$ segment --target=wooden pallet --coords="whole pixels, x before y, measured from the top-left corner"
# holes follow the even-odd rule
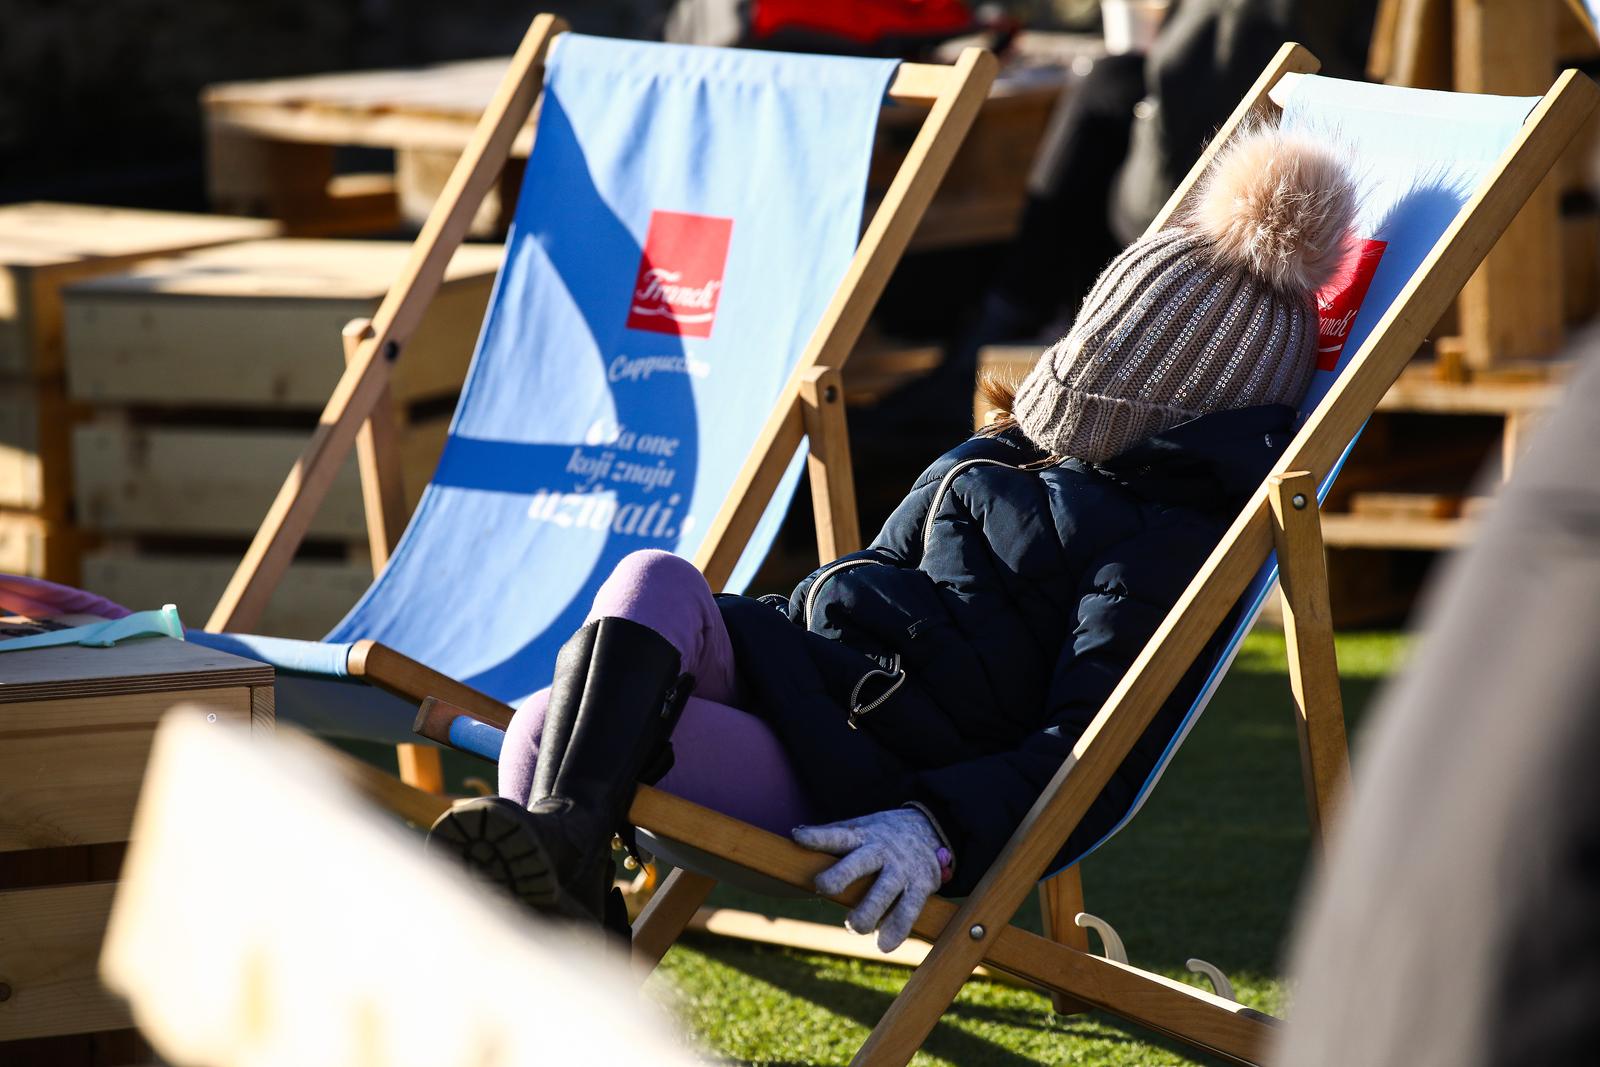
[[[272,236],[278,224],[257,220],[41,202],[0,206],[0,568],[67,582],[76,581],[80,539],[71,526],[70,421],[82,413],[67,398],[63,378],[63,289],[73,282],[124,269],[145,259],[227,242]]]
[[[73,431],[77,512],[83,527],[104,535],[151,535],[247,538],[253,534],[287,474],[303,451],[311,429],[139,424],[117,419],[106,419],[78,425]],[[329,498],[309,527],[311,537],[365,543],[366,523],[355,456],[342,469]],[[414,507],[432,474],[446,438],[447,415],[400,427],[400,453],[408,507]]]
[[[40,202],[0,206],[0,378],[54,378],[62,369],[61,289],[73,281],[121,270],[138,261],[184,250],[273,236],[280,227],[272,221]]]
[[[385,242],[285,239],[244,243],[152,261],[129,271],[70,286],[65,293],[69,401],[86,406],[91,414],[72,429],[74,500],[79,522],[100,541],[81,562],[84,585],[133,608],[174,602],[188,621],[204,621],[297,458],[343,368],[342,328],[349,320],[372,314],[409,254],[406,245]],[[392,393],[407,505],[414,507],[437,463],[501,256],[499,247],[464,246],[454,259],[440,293],[396,365]],[[356,461],[351,457],[310,529],[311,549],[294,567],[262,624],[263,633],[319,638],[347,611],[372,580],[367,525]]]
[[[244,243],[151,262],[133,270],[71,286],[66,292],[67,378],[71,398],[98,407],[237,408],[320,412],[345,365],[340,331],[351,318],[370,316],[407,261],[410,246],[395,242],[285,239]],[[395,368],[391,389],[401,405],[447,396],[460,387],[502,254],[498,246],[464,245],[454,257],[441,290]]]

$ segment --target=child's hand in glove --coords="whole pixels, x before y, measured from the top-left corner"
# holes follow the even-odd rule
[[[876,929],[879,950],[890,952],[905,940],[927,900],[941,886],[949,855],[930,821],[917,808],[905,807],[820,826],[804,826],[793,829],[792,838],[803,846],[845,857],[815,877],[816,888],[824,894],[835,895],[860,878],[879,872],[870,889],[846,919],[847,928],[860,934]]]

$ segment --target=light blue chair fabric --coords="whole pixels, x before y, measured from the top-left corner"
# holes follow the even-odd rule
[[[1493,97],[1374,85],[1316,76],[1292,76],[1281,122],[1283,127],[1346,148],[1363,197],[1356,231],[1363,245],[1356,270],[1332,301],[1322,300],[1322,336],[1319,343],[1319,367],[1300,409],[1304,417],[1321,401],[1520,132],[1523,123],[1540,98]],[[1276,555],[1269,558],[1242,595],[1236,621],[1201,690],[1127,814],[1104,836],[1072,861],[1088,856],[1118,832],[1139,811],[1214,694],[1278,580]],[[1318,496],[1323,501],[1360,435],[1349,443],[1319,487]]]
[[[412,713],[402,700],[350,695],[344,660],[353,641],[372,638],[510,704],[548,684],[556,651],[580,624],[600,583],[628,552],[653,547],[693,556],[849,265],[858,240],[874,133],[896,63],[618,41],[564,33],[549,58],[533,150],[485,323],[437,471],[385,571],[324,643],[193,633],[191,639],[272,663],[288,676],[277,696],[279,717],[329,733],[406,741]],[[803,452],[795,459],[727,585],[741,591],[771,545],[803,466]]]
[[[1305,75],[1293,83],[1282,120],[1284,127],[1347,145],[1364,195],[1357,230],[1363,244],[1356,272],[1325,294],[1319,369],[1300,410],[1307,416],[1320,402],[1517,135],[1538,98],[1498,98],[1376,86]],[[1071,862],[1090,854],[1134,818],[1210,701],[1277,580],[1277,563],[1269,557],[1242,597],[1236,621],[1199,694],[1127,814],[1108,833]],[[459,717],[450,725],[450,740],[465,751],[496,761],[504,733]],[[749,886],[751,874],[698,853],[690,865]],[[1323,499],[1354,445],[1352,441],[1318,490]],[[665,854],[676,857],[683,847],[667,841]],[[789,892],[764,878],[776,891]]]

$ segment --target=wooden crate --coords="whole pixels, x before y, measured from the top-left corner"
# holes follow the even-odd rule
[[[62,366],[62,287],[74,281],[123,269],[140,260],[195,248],[273,236],[279,227],[271,221],[54,203],[38,202],[0,206],[0,378],[59,376]]]
[[[121,545],[89,552],[81,562],[84,586],[126,606],[143,609],[173,602],[188,625],[202,625],[215,605],[243,554],[243,544],[235,553],[201,552],[179,553]],[[371,564],[363,559],[301,559],[291,565],[255,630],[266,635],[320,640],[347,612],[373,582]]]
[[[174,257],[69,287],[66,296],[69,395],[93,405],[321,410],[344,368],[341,328],[352,318],[372,315],[408,260],[410,245],[394,242],[285,239],[238,244]],[[393,392],[401,404],[448,395],[460,388],[503,251],[498,246],[466,245],[458,251],[420,327],[394,367]]]
[[[111,418],[82,424],[73,429],[77,515],[82,526],[102,534],[247,537],[253,535],[309,437],[310,429],[136,424]],[[363,542],[367,531],[356,459],[350,455],[308,531],[313,538]],[[400,450],[408,507],[414,507],[435,467],[444,442],[448,419],[443,416],[400,428]]]
[[[122,1001],[110,995],[98,981],[98,961],[123,841],[127,841],[156,725],[166,710],[181,702],[201,705],[216,720],[267,732],[273,728],[273,669],[262,664],[164,637],[97,650],[70,646],[9,653],[5,686],[0,687],[0,980],[9,988],[0,1002],[0,1042],[34,1042],[0,1048],[0,1062],[94,1062],[72,1054],[73,1045],[49,1044],[43,1038],[125,1028],[133,1023]]]

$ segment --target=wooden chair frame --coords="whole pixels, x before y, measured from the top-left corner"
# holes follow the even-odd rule
[[[541,92],[545,55],[566,24],[553,15],[536,17],[416,240],[399,279],[370,320],[355,320],[344,329],[346,367],[302,455],[290,472],[207,623],[208,631],[247,630],[257,623],[352,446],[358,454],[374,571],[384,566],[406,522],[389,388],[392,366],[417,327],[485,194],[493,187]],[[895,102],[930,106],[929,114],[860,241],[855,254],[695,560],[715,589],[725,582],[805,435],[819,551],[825,561],[861,547],[839,373],[986,97],[998,66],[992,54],[970,47],[952,66],[901,64],[887,94]],[[359,642],[348,663],[348,673],[413,702],[435,695],[501,727],[510,721],[511,707],[375,641]],[[399,757],[404,781],[437,793],[442,784],[437,749],[402,744]]]
[[[1210,993],[1011,926],[1017,908],[1272,550],[1278,551],[1292,689],[1314,840],[1322,841],[1348,771],[1315,489],[1444,311],[1600,100],[1600,90],[1578,72],[1567,71],[1533,110],[1514,142],[1411,279],[1215,549],[966,902],[931,899],[913,929],[933,947],[860,1049],[852,1063],[889,1067],[906,1064],[979,964],[1039,986],[1073,1005],[1089,1005],[1238,1063],[1261,1063],[1275,1019]],[[724,860],[806,890],[834,859],[653,788],[640,786],[630,811],[631,822],[663,837],[682,840]],[[678,869],[667,878],[634,926],[634,955],[652,967],[684,930],[715,884],[705,875]],[[1212,157],[1247,120],[1276,108],[1269,93],[1286,74],[1315,72],[1319,63],[1304,48],[1289,43],[1280,51],[1152,225],[1158,230],[1182,207]],[[437,816],[449,802],[408,788],[365,766],[350,764],[351,777],[371,798],[420,823]],[[737,496],[724,509],[724,529],[752,523],[760,508],[741,508]],[[768,423],[773,440],[797,440],[792,408]],[[766,463],[753,458],[742,481],[757,485],[777,479]],[[1074,884],[1054,895],[1056,927],[1073,901]],[[851,906],[868,887],[860,881],[832,900]],[[710,562],[729,566],[713,549]]]

